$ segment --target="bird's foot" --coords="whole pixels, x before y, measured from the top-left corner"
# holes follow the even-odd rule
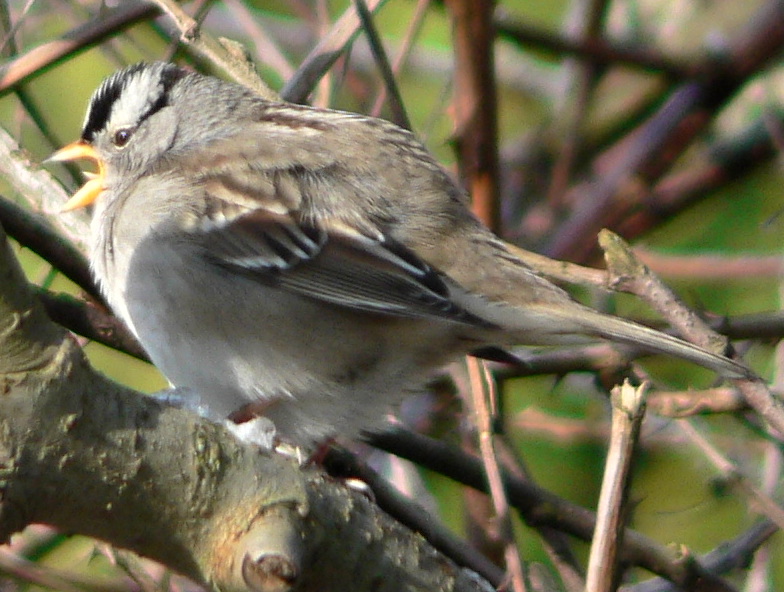
[[[203,403],[198,393],[189,387],[171,387],[149,395],[162,404],[191,411],[203,418],[225,426],[237,439],[244,443],[255,445],[268,452],[275,449],[276,442],[276,429],[271,420],[262,416],[254,416],[245,418],[239,423],[216,413],[207,405]]]
[[[230,419],[223,420],[224,425],[242,442],[255,445],[268,452],[278,449],[276,434],[276,428],[271,420],[263,416],[257,416],[240,423],[236,423]]]

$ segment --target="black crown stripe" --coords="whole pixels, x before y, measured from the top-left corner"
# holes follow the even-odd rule
[[[83,141],[90,143],[98,132],[106,126],[110,117],[113,105],[119,97],[126,83],[127,79],[144,68],[145,63],[139,63],[118,72],[106,79],[95,93],[90,105],[87,118],[84,125],[81,137]]]
[[[113,106],[136,73],[151,66],[146,63],[138,63],[114,74],[104,81],[94,95],[89,108],[88,115],[83,128],[81,139],[88,143],[93,141],[98,132],[105,128],[111,116]],[[168,65],[162,69],[160,74],[163,92],[147,111],[140,116],[137,125],[167,105],[170,88],[180,79],[186,75],[185,71],[173,65]]]

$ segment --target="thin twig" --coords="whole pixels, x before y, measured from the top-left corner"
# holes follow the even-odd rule
[[[370,435],[368,439],[374,446],[412,461],[465,485],[487,492],[488,488],[485,471],[480,460],[442,442],[403,430]],[[510,504],[518,510],[527,522],[539,525],[547,524],[586,541],[591,540],[595,527],[595,516],[591,511],[559,497],[544,489],[511,476],[503,472],[504,485]],[[626,528],[624,536],[624,545],[621,551],[621,561],[647,569],[683,587],[687,587],[699,578],[715,579],[694,556],[685,557],[638,532]]]
[[[368,485],[373,493],[377,504],[387,513],[424,537],[435,547],[460,565],[466,566],[480,574],[496,587],[500,586],[504,577],[503,571],[474,549],[453,534],[423,508],[419,505],[401,494],[386,480],[352,454],[346,450],[332,447],[328,452],[324,467],[335,477],[355,477]]]
[[[661,54],[652,48],[619,45],[600,38],[588,38],[576,39],[557,35],[520,21],[502,10],[498,10],[493,21],[500,36],[514,40],[522,45],[538,49],[548,50],[559,55],[571,55],[603,64],[616,64],[634,66],[651,71],[665,73],[674,78],[684,79],[693,75],[699,69],[688,63]]]
[[[715,194],[716,190],[760,169],[778,154],[768,129],[768,118],[762,117],[729,137],[710,142],[706,149],[697,146],[689,165],[670,172],[659,180],[652,188],[644,184],[630,185],[624,195],[624,202],[617,226],[618,233],[630,240],[639,236],[697,203]],[[782,116],[780,112],[775,116],[781,125]]]
[[[102,306],[76,298],[67,294],[54,294],[42,288],[37,288],[37,294],[50,318],[73,333],[144,361],[150,361],[146,353],[134,336],[121,320]]]
[[[705,77],[686,82],[676,89],[658,111],[623,142],[611,149],[615,157],[612,167],[593,178],[589,187],[580,189],[579,197],[575,196],[576,206],[569,217],[552,236],[545,250],[548,255],[558,258],[584,259],[591,251],[591,239],[601,228],[617,222],[618,217],[630,209],[623,199],[623,188],[629,184],[654,184],[708,124],[718,109],[726,103],[749,77],[764,67],[779,54],[784,41],[784,5],[777,0],[769,0],[753,17],[746,28],[736,34],[727,51],[727,58],[720,67],[711,57],[705,59]]]
[[[690,310],[645,266],[637,260],[628,245],[617,236],[607,230],[600,233],[600,243],[605,250],[609,272],[616,278],[615,283],[646,301],[665,318],[676,327],[681,334],[690,341],[712,351],[726,351],[726,338],[713,331],[705,322]],[[773,436],[780,439],[784,437],[784,403],[772,395],[761,379],[748,378],[733,380],[736,386],[759,415],[766,420],[772,429]]]
[[[86,238],[89,234],[89,222],[87,214],[83,212],[73,212],[66,216],[56,215],[68,198],[67,194],[51,174],[35,165],[12,137],[0,127],[0,176],[8,182],[16,193],[26,201],[34,212],[42,212],[48,216],[50,225],[55,227],[57,231],[74,244],[80,252],[86,252]],[[81,277],[78,273],[74,277]]]
[[[623,543],[624,526],[626,503],[632,461],[645,411],[645,395],[647,383],[635,388],[626,380],[622,386],[613,388],[611,393],[612,409],[612,429],[610,443],[597,510],[596,526],[590,552],[585,589],[594,592],[613,592],[621,575],[617,572],[618,552]]]
[[[62,145],[38,106],[38,100],[27,90],[26,85],[19,84],[14,87],[14,91],[28,117],[44,137],[53,149]],[[18,49],[14,35],[23,22],[28,10],[33,2],[29,1],[15,23],[11,23],[8,2],[0,2],[0,30],[7,33],[1,48],[0,53],[4,59],[9,59],[17,55]],[[74,181],[78,179],[74,171]],[[75,169],[69,167],[69,172]]]
[[[319,81],[314,89],[312,100],[313,105],[320,108],[328,108],[331,104],[331,91],[335,78],[335,72],[331,69],[326,71]],[[314,31],[317,39],[323,39],[328,33],[330,29],[331,19],[328,8],[328,0],[316,0],[315,7]],[[343,68],[342,74],[345,74],[347,66],[346,54],[349,53],[353,43],[346,47],[346,51],[336,58],[336,62],[342,62]]]
[[[39,45],[0,67],[0,96],[8,92],[15,85],[39,75],[56,62],[64,58],[81,52],[126,29],[134,24],[151,18],[159,14],[159,8],[147,2],[123,2],[120,6],[103,12],[100,17],[73,29],[56,40]]]
[[[130,582],[124,578],[97,578],[96,575],[81,576],[70,570],[63,570],[27,559],[6,549],[0,549],[0,568],[5,576],[14,576],[24,582],[40,585],[45,588],[67,592],[128,592]]]
[[[754,485],[749,478],[745,476],[739,468],[724,457],[694,426],[689,419],[676,420],[677,425],[702,452],[705,456],[733,487],[738,492],[749,501],[752,508],[761,513],[777,525],[780,529],[784,529],[784,509],[771,498]]]
[[[588,57],[571,69],[576,71],[571,88],[567,94],[567,105],[562,110],[567,119],[564,139],[561,143],[556,160],[553,166],[547,197],[548,202],[555,207],[559,207],[570,180],[582,140],[582,126],[591,103],[591,98],[599,72],[598,64]],[[589,42],[601,37],[602,26],[607,8],[608,0],[586,0],[581,3],[576,3],[581,38]]]
[[[12,26],[4,29],[4,36],[0,44],[0,54],[8,55],[16,51],[12,48],[15,46],[14,37],[19,29],[33,4],[34,4],[35,0],[27,0],[16,21]],[[4,7],[3,11],[4,15],[4,20],[11,15],[9,13]],[[5,1],[3,4],[8,5]],[[11,48],[10,52],[7,50]]]
[[[724,573],[737,569],[745,569],[753,555],[774,535],[780,531],[771,521],[763,520],[754,525],[734,539],[720,544],[713,550],[700,558],[700,563],[708,570],[714,573]],[[645,582],[635,585],[621,588],[621,592],[682,592],[680,588],[661,578],[654,578]],[[700,590],[714,592],[714,588],[704,587]]]
[[[373,55],[377,64],[389,98],[389,102],[392,113],[392,121],[403,128],[411,130],[411,123],[405,109],[403,101],[385,50],[370,13],[364,0],[354,0],[359,17]]]
[[[395,76],[398,76],[404,67],[409,57],[416,39],[424,22],[424,18],[430,4],[430,0],[417,0],[417,4],[415,12],[408,25],[407,31],[397,52],[397,55],[392,65],[392,71]],[[383,85],[380,89],[371,109],[369,110],[369,114],[377,117],[380,113],[387,96],[387,86]]]
[[[278,95],[261,80],[250,61],[245,56],[239,44],[218,41],[202,30],[196,20],[191,17],[173,0],[153,0],[171,18],[180,33],[181,39],[185,44],[237,82],[251,88],[261,96],[273,100],[277,99]]]
[[[507,243],[507,248],[518,258],[540,273],[550,278],[571,284],[592,287],[608,288],[607,271],[583,266],[573,263],[552,259],[543,255],[529,251]]]
[[[260,24],[258,19],[252,14],[246,4],[239,0],[224,0],[224,4],[237,15],[236,21],[244,26],[252,40],[256,50],[256,59],[261,63],[267,64],[279,75],[282,80],[287,80],[294,74],[295,70],[278,46],[271,38]]]
[[[480,452],[485,469],[490,493],[504,546],[504,557],[509,580],[514,592],[527,592],[524,568],[514,540],[514,534],[500,468],[496,456],[493,440],[493,419],[490,411],[491,401],[495,399],[493,380],[483,363],[475,357],[467,357],[467,365],[471,385],[470,389],[476,420]]]
[[[775,499],[784,469],[784,454],[779,443],[769,440],[763,441],[764,451],[762,457],[762,478],[761,489],[764,494]],[[772,575],[772,549],[765,547],[755,554],[749,568],[744,592],[764,592],[769,588],[768,584]],[[780,391],[784,385],[784,341],[779,341],[774,351],[773,364],[774,370],[772,384],[773,388]],[[779,299],[781,300],[782,293],[780,285],[779,292]]]
[[[541,537],[541,543],[560,579],[563,586],[563,592],[582,592],[585,587],[584,571],[572,546],[572,540],[564,533],[554,528],[544,525],[534,526]],[[495,434],[496,451],[502,467],[512,475],[520,479],[531,481],[532,477],[527,467],[517,453],[516,446],[505,433]],[[528,581],[533,581],[534,564],[527,564]],[[532,582],[531,587],[540,592]]]
[[[695,312],[691,310],[646,266],[639,261],[629,245],[617,235],[604,229],[599,236],[599,243],[604,251],[610,283],[615,289],[636,295],[650,305],[680,332],[686,339],[711,351],[724,352],[727,348],[727,339],[715,333]]]
[[[191,4],[190,9],[194,15],[193,18],[200,28],[207,16],[215,0],[196,0]],[[170,41],[166,52],[162,58],[165,61],[172,61],[181,47],[180,39],[177,38]]]
[[[0,197],[0,221],[8,234],[23,246],[30,249],[52,265],[87,293],[98,300],[102,298],[90,271],[88,262],[82,251],[75,247],[73,243],[61,236],[52,228],[49,218],[34,213],[1,196]]]
[[[719,387],[701,390],[675,391],[654,391],[648,394],[648,409],[652,412],[663,417],[680,418],[696,415],[722,413],[732,413],[747,410],[749,407],[747,402],[738,389],[730,387]]]
[[[635,247],[634,251],[637,257],[654,272],[658,275],[666,276],[670,278],[686,278],[693,281],[777,278],[784,277],[784,262],[780,256],[728,255],[705,254],[691,255],[669,255],[657,252],[641,247]]]
[[[732,339],[759,339],[784,338],[784,311],[776,311],[757,313],[715,319],[710,322],[712,330],[718,331]]]
[[[782,472],[784,468],[784,455],[779,445],[772,441],[766,441],[763,459],[763,478],[762,489],[765,494],[771,497],[775,496],[782,478]],[[766,592],[772,576],[774,565],[772,560],[774,553],[769,547],[763,547],[754,556],[749,567],[745,592]]]
[[[338,20],[329,32],[321,38],[319,42],[302,62],[294,75],[285,85],[280,94],[285,100],[296,103],[304,102],[315,86],[318,81],[343,53],[359,32],[360,24],[355,8],[352,4]],[[370,11],[374,12],[384,4],[387,0],[369,0],[366,5]]]

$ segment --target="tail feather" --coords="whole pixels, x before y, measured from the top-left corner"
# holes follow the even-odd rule
[[[756,378],[755,374],[743,364],[652,328],[624,319],[600,313],[573,301],[564,300],[544,305],[529,304],[526,308],[503,306],[484,307],[483,316],[503,329],[502,341],[508,345],[538,344],[551,345],[585,343],[592,338],[603,338],[613,342],[626,344],[654,353],[676,356],[712,370],[727,378]]]
[[[542,280],[535,290],[523,291],[526,298],[512,305],[507,302],[491,301],[482,296],[465,291],[458,286],[453,286],[451,296],[459,306],[494,325],[496,329],[491,337],[479,338],[500,345],[556,345],[584,343],[598,337],[646,350],[650,352],[676,356],[712,370],[727,378],[756,378],[755,374],[743,364],[652,328],[621,318],[600,313],[573,300],[557,287]]]
[[[649,327],[623,319],[602,314],[588,309],[587,313],[576,319],[572,318],[571,323],[578,322],[586,334],[592,334],[616,342],[625,343],[651,352],[676,356],[712,370],[727,378],[754,378],[754,373],[743,364],[712,352],[678,338]]]

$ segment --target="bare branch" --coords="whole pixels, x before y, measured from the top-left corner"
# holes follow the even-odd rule
[[[360,22],[354,6],[351,5],[327,34],[323,36],[319,42],[302,62],[294,75],[285,85],[280,94],[285,100],[296,103],[304,102],[319,80],[345,50],[360,30]],[[374,12],[384,4],[387,0],[369,0],[366,5],[370,11]]]
[[[105,11],[101,16],[88,23],[75,28],[57,40],[40,45],[0,67],[0,96],[9,91],[11,87],[40,74],[51,65],[67,56],[76,54],[137,23],[158,14],[158,10],[152,3],[140,1],[125,1],[116,8]]]
[[[490,400],[494,398],[494,384],[486,368],[481,361],[473,357],[467,357],[471,397],[476,418],[479,446],[496,517],[500,525],[501,535],[504,546],[504,558],[506,565],[508,579],[514,592],[526,592],[526,574],[515,543],[514,532],[500,468],[495,451]]]
[[[639,438],[640,428],[645,412],[645,394],[647,390],[646,384],[634,388],[628,381],[612,390],[612,430],[609,448],[597,511],[596,525],[592,542],[587,573],[586,589],[595,592],[614,592],[621,575],[617,571],[619,550],[623,544],[624,525],[626,514],[626,501],[634,450]]]
[[[263,97],[275,101],[279,96],[260,79],[252,63],[248,58],[239,44],[226,40],[217,40],[201,29],[198,23],[192,18],[174,0],[153,0],[167,14],[171,17],[179,31],[183,42],[204,58],[230,76],[233,80],[250,88]]]
[[[778,54],[784,42],[784,6],[777,0],[769,0],[743,31],[737,34],[728,52],[730,58],[718,65],[709,57],[705,69],[712,74],[703,80],[688,81],[676,89],[658,111],[623,142],[612,147],[616,157],[611,168],[595,178],[588,188],[579,188],[579,198],[575,199],[577,206],[551,239],[546,249],[548,255],[558,258],[584,258],[590,251],[585,249],[591,238],[604,226],[608,226],[607,218],[617,219],[621,205],[617,198],[629,182],[651,183],[660,177],[676,158],[706,126],[717,109],[728,101],[749,76],[763,68]]]
[[[440,473],[458,482],[487,493],[487,484],[481,460],[466,454],[442,442],[401,430],[373,435],[369,438],[373,445]],[[516,508],[527,523],[535,525],[548,525],[573,535],[582,540],[590,541],[595,528],[595,517],[592,512],[565,500],[537,486],[522,481],[504,473],[503,478],[509,501]],[[647,569],[686,589],[701,578],[715,579],[694,556],[683,556],[635,531],[627,529],[624,535],[624,545],[621,551],[621,561]]]
[[[606,230],[600,234],[600,242],[606,253],[608,269],[615,279],[614,284],[642,298],[678,329],[687,339],[712,351],[726,351],[727,343],[726,338],[713,331],[704,321],[683,305],[673,292],[636,259],[630,248],[617,236]],[[737,379],[733,381],[743,394],[748,402],[770,425],[773,430],[773,435],[779,439],[784,438],[784,402],[772,395],[761,379]]]
[[[736,490],[749,500],[752,508],[766,516],[769,520],[777,525],[779,529],[784,529],[784,509],[771,498],[760,490],[743,474],[741,470],[722,455],[687,419],[682,419],[676,421],[681,429],[713,465]]]
[[[447,5],[453,18],[455,62],[454,106],[456,125],[455,139],[460,163],[460,174],[472,198],[473,211],[489,228],[498,231],[500,227],[499,191],[498,187],[497,106],[496,85],[494,75],[494,59],[492,15],[495,3],[491,0],[448,0]]]

